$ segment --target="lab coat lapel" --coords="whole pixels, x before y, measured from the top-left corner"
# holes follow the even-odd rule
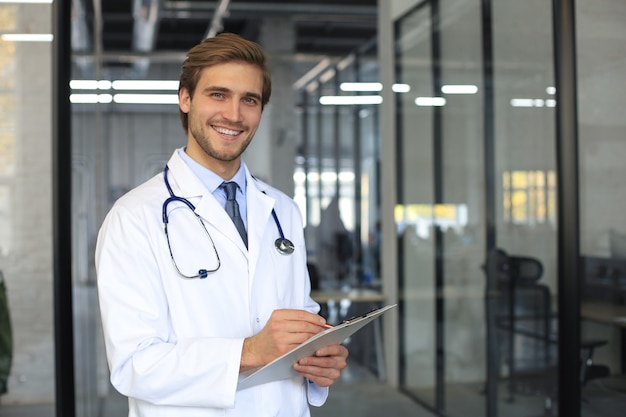
[[[194,204],[196,208],[195,212],[207,223],[213,226],[218,230],[223,233],[224,237],[230,240],[237,245],[244,254],[248,253],[244,243],[239,234],[233,222],[224,209],[224,207],[217,201],[213,195],[195,175],[175,151],[168,164],[171,173],[170,183],[176,195],[189,199]]]
[[[271,213],[275,203],[273,198],[263,193],[263,184],[253,178],[246,169],[247,177],[247,213],[248,235],[248,249],[250,276],[254,277],[257,263],[262,251],[267,251],[269,247],[273,248],[273,240],[270,242],[263,241],[263,236],[268,232],[271,236],[273,232],[278,238],[278,230],[266,230],[269,228],[276,228],[275,223],[271,218]]]

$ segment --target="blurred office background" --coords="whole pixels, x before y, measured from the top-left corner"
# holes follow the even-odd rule
[[[275,90],[256,137],[244,158],[255,174],[293,196],[303,213],[316,298],[331,321],[380,305],[398,303],[400,308],[349,341],[351,370],[332,392],[328,405],[313,415],[352,415],[383,404],[389,416],[621,416],[626,408],[626,224],[622,206],[626,201],[626,90],[626,3],[621,0],[454,0],[324,1],[56,0],[52,1],[0,1],[0,409],[0,416],[91,416],[124,415],[124,402],[109,384],[98,317],[93,256],[96,235],[104,215],[117,197],[161,170],[174,149],[185,144],[176,104],[177,73],[186,51],[204,37],[227,30],[260,42],[269,55]],[[144,81],[170,81],[149,87]]]

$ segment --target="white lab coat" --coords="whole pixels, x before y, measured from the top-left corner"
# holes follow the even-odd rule
[[[290,308],[318,312],[319,306],[311,299],[301,215],[295,203],[283,193],[252,177],[246,168],[249,251],[244,245],[233,223],[223,208],[175,151],[168,163],[169,169],[168,179],[175,194],[189,199],[195,206],[214,242],[221,261],[221,268],[204,279],[184,279],[177,273],[169,252],[162,221],[162,204],[169,195],[161,173],[119,199],[106,217],[99,234],[96,251],[97,282],[107,357],[111,372],[111,381],[117,390],[129,397],[130,417],[284,416],[288,417],[309,416],[308,402],[319,407],[326,399],[329,390],[309,383],[300,377],[261,385],[240,391],[236,391],[243,339],[259,332],[275,309]],[[190,210],[175,202],[167,207],[170,214],[169,231],[178,269],[192,273],[202,267],[210,268],[215,262],[215,254],[200,224]],[[286,237],[293,241],[296,250],[290,255],[280,254],[273,245],[279,234],[271,213],[273,207],[276,212]],[[181,242],[186,242],[185,250],[176,250],[182,247]]]

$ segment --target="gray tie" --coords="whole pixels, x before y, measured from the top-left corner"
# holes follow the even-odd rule
[[[226,200],[225,209],[226,211],[233,221],[247,249],[248,244],[247,239],[247,233],[240,213],[239,206],[235,198],[236,192],[238,186],[236,182],[223,182],[220,187],[224,189],[226,194]]]

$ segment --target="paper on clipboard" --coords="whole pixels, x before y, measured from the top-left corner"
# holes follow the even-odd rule
[[[371,322],[376,318],[385,312],[397,306],[397,304],[392,304],[345,321],[327,330],[323,331],[312,337],[302,344],[259,369],[240,381],[237,390],[245,389],[256,385],[278,380],[290,378],[299,375],[292,367],[299,360],[305,357],[311,356],[319,349],[329,345],[341,343],[350,336]]]

